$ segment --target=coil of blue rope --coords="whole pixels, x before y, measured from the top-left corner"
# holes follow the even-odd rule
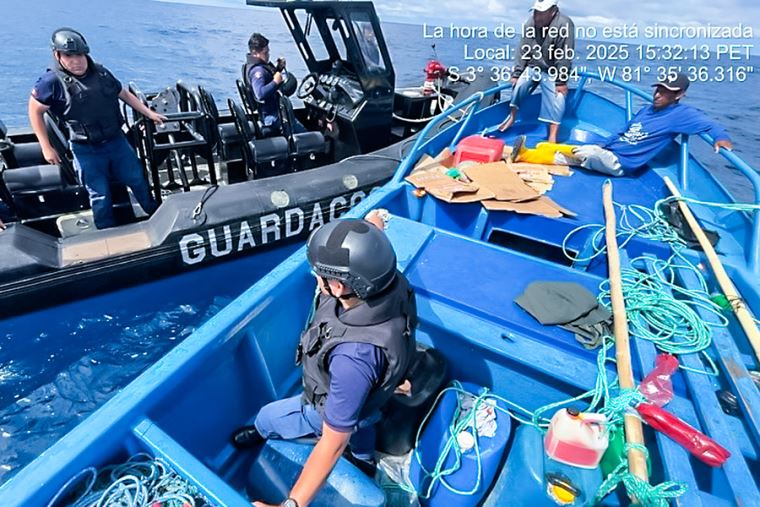
[[[153,507],[157,505],[164,507],[196,507],[196,498],[200,497],[198,490],[175,472],[160,458],[155,458],[145,453],[138,453],[122,464],[105,466],[99,472],[93,467],[88,467],[69,479],[50,502],[47,507],[58,507],[65,500],[65,505],[73,507]],[[74,500],[69,497],[74,494],[76,487],[83,483],[86,477],[88,482]],[[204,506],[208,504],[204,498]]]

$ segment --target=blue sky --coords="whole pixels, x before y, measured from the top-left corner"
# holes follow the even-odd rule
[[[607,0],[590,2],[586,0],[560,0],[560,8],[572,16],[577,24],[605,25],[636,22],[640,24],[701,25],[709,23],[716,25],[732,25],[742,22],[755,25],[755,31],[760,30],[760,2],[756,0],[690,0],[679,2],[664,2],[660,0]],[[375,6],[384,21],[443,23],[460,22],[464,20],[476,21],[482,24],[505,22],[517,23],[528,15],[532,0],[375,0]],[[178,0],[193,3],[225,5],[243,5],[245,0]]]
[[[683,2],[664,2],[660,0],[606,0],[593,2],[577,0],[560,0],[559,5],[561,10],[572,17],[577,27],[618,27],[636,25],[639,30],[638,38],[629,31],[627,36],[617,38],[597,36],[597,40],[659,45],[679,43],[685,46],[707,43],[714,48],[716,44],[748,44],[752,46],[749,50],[754,56],[760,53],[760,0],[690,0]],[[503,24],[519,27],[529,15],[533,0],[375,0],[374,4],[382,21],[398,22],[432,26],[437,25],[448,28],[451,23],[461,26],[484,26],[491,31],[496,25]],[[701,27],[709,25],[716,27],[736,27],[741,24],[752,29],[752,39],[691,39],[683,38],[675,39],[647,38],[643,32],[646,27],[660,26],[677,27]],[[247,8],[244,0],[158,0],[172,2]]]
[[[589,24],[600,25],[636,22],[640,24],[699,24],[728,25],[742,22],[760,24],[760,3],[756,0],[690,0],[682,2],[664,2],[660,0],[606,0],[602,1],[560,0],[560,9],[572,16],[577,24]],[[511,22],[527,17],[532,0],[413,0],[378,0],[374,3],[381,14],[399,21],[404,20],[420,22],[425,19],[447,23],[464,19],[476,20],[482,23],[504,21]]]

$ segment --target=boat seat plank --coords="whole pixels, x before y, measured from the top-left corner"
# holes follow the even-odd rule
[[[743,456],[738,436],[734,433],[732,425],[727,424],[727,416],[723,412],[716,396],[714,387],[709,377],[703,374],[684,370],[683,374],[694,399],[698,399],[699,403],[696,408],[703,425],[704,431],[717,442],[731,452],[731,456],[722,468],[728,482],[738,502],[743,505],[760,505],[760,494],[751,469]],[[698,371],[706,368],[697,354],[687,354],[679,356],[680,363]],[[649,261],[646,268],[650,273],[655,270]]]
[[[737,398],[755,446],[760,448],[760,393],[749,374],[744,362],[743,357],[729,331],[724,328],[715,328],[712,334],[713,346],[717,352],[717,363]],[[679,273],[685,287],[698,287],[694,273]],[[702,318],[709,322],[716,322],[716,317],[698,307],[697,311]]]
[[[545,280],[575,282],[585,287],[592,293],[597,293],[601,278],[592,275],[479,242],[441,232],[437,232],[418,255],[414,264],[406,275],[420,293],[439,300],[446,301],[454,306],[473,311],[483,317],[507,324],[519,330],[562,343],[562,347],[583,350],[589,358],[595,354],[584,350],[575,341],[573,334],[555,326],[544,327],[513,302],[531,282]],[[471,263],[452,259],[478,259],[478,263]]]
[[[481,318],[472,315],[447,303],[418,295],[417,301],[420,324],[418,328],[418,340],[429,344],[440,350],[448,357],[450,366],[455,370],[459,369],[471,376],[484,372],[469,364],[453,364],[452,359],[460,355],[454,352],[455,348],[474,360],[480,353],[493,365],[493,369],[505,369],[508,363],[509,368],[554,377],[554,384],[575,388],[574,396],[591,388],[594,384],[596,373],[593,361],[559,350],[554,346]],[[547,397],[546,404],[569,396],[566,390]]]
[[[250,503],[246,500],[228,484],[203,464],[149,419],[145,418],[134,427],[133,434],[144,443],[156,457],[161,457],[171,464],[173,469],[197,487],[213,503],[230,507],[250,507]]]

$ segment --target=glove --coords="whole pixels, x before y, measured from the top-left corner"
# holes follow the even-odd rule
[[[279,57],[276,61],[276,63],[275,68],[277,72],[280,72],[285,69],[286,65],[286,59],[283,57]]]

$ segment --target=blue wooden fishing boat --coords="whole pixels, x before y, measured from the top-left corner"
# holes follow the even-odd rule
[[[596,295],[608,277],[604,254],[583,262],[595,252],[596,224],[603,224],[602,187],[606,177],[582,171],[556,180],[550,196],[578,216],[554,218],[486,210],[478,203],[462,204],[446,203],[418,192],[404,179],[423,155],[435,155],[472,134],[493,133],[508,111],[508,102],[480,108],[480,100],[505,88],[498,87],[457,105],[469,109],[462,120],[429,138],[426,134],[443,116],[424,131],[390,183],[375,192],[348,215],[361,216],[378,206],[390,211],[387,233],[397,252],[398,264],[416,290],[419,319],[417,341],[438,351],[447,360],[447,378],[464,382],[470,392],[486,387],[492,395],[504,441],[491,484],[480,485],[479,496],[459,496],[456,505],[591,505],[603,481],[600,471],[558,466],[545,458],[538,409],[572,398],[571,406],[584,410],[589,404],[579,397],[591,390],[609,402],[599,383],[614,389],[615,366],[596,350],[585,349],[568,330],[540,324],[513,302],[530,283],[541,280],[577,283]],[[1,504],[12,506],[46,505],[81,470],[122,462],[135,453],[146,453],[167,463],[212,505],[245,506],[253,499],[282,501],[313,444],[271,441],[258,453],[236,451],[227,440],[232,430],[251,421],[263,403],[298,392],[301,372],[292,366],[293,353],[311,304],[314,282],[302,248],[242,295],[1,488]],[[709,468],[664,434],[646,430],[645,439],[651,466],[650,483],[667,485],[660,489],[632,488],[632,494],[651,506],[671,502],[687,506],[759,505],[760,395],[753,379],[759,363],[732,314],[719,314],[700,304],[693,306],[710,331],[701,355],[682,348],[681,369],[672,376],[674,396],[667,409],[723,446],[732,455],[721,467]],[[690,151],[695,140],[681,139],[659,156],[643,174],[614,180],[614,195],[617,203],[653,208],[658,201],[669,196],[663,177],[676,181],[682,192],[706,202],[735,203],[732,197]],[[692,206],[702,222],[718,232],[720,257],[750,310],[760,308],[760,210],[727,213],[725,207]],[[600,76],[586,74],[568,98],[568,111],[561,135],[577,142],[593,142],[618,129],[632,115],[636,100],[649,96],[623,82],[601,83],[624,93],[623,107],[591,90],[588,85]],[[342,459],[313,505],[384,505],[384,490]],[[620,249],[624,268],[634,266],[639,274],[655,272],[672,256],[672,246],[653,236],[631,235]],[[718,286],[697,250],[678,248],[681,258],[697,266],[696,270],[684,269],[658,292],[675,292],[680,301],[696,298],[702,276],[710,293]],[[658,346],[632,324],[632,364],[635,378],[642,379],[654,366]],[[756,202],[760,202],[760,177],[732,152],[719,154],[753,182]],[[508,134],[528,134],[529,144],[544,134],[538,123],[520,122]],[[606,506],[630,503],[622,487],[598,500]],[[538,96],[523,107],[527,118],[537,116]],[[566,260],[562,247],[579,261]],[[624,468],[614,472],[620,480],[626,475]],[[506,409],[518,417],[510,424]]]

